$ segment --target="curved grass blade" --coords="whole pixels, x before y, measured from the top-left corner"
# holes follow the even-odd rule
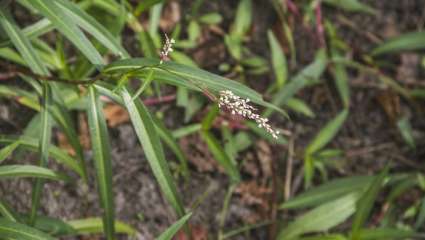
[[[375,178],[367,190],[362,196],[359,200],[356,205],[356,213],[352,225],[352,235],[351,240],[358,240],[363,239],[361,236],[361,229],[370,214],[375,200],[382,186],[384,181],[388,174],[389,166],[387,165],[383,171]]]
[[[56,239],[34,228],[18,223],[2,219],[0,219],[0,236],[3,238],[9,238],[23,240],[54,240]]]
[[[49,111],[48,109],[51,107],[51,91],[50,87],[47,82],[43,82],[42,97],[41,99],[42,103],[40,114],[41,112],[41,133],[39,141],[39,152],[40,156],[39,165],[41,167],[46,167],[48,162],[49,152],[49,147],[51,139],[52,129],[51,121]],[[29,223],[31,225],[33,225],[35,220],[40,203],[41,194],[43,186],[43,179],[36,179],[32,191],[32,202]]]
[[[407,33],[402,35],[391,39],[387,41],[375,48],[372,52],[373,55],[379,55],[389,53],[393,53],[401,51],[414,50],[424,49],[425,47],[425,31],[419,31],[421,32],[417,32]]]
[[[294,222],[290,223],[287,227],[280,232],[277,238],[279,240],[287,240],[296,238],[296,237],[306,233],[317,232],[322,232],[326,231],[339,224],[343,222],[355,212],[355,205],[358,198],[360,194],[349,194],[331,202],[326,203],[319,206],[297,218]]]
[[[271,53],[272,63],[278,89],[280,89],[285,83],[287,79],[288,70],[287,69],[287,64],[285,56],[283,51],[277,39],[271,30],[268,30],[268,37],[269,45],[271,49]]]
[[[67,0],[56,0],[56,4],[63,9],[66,14],[72,19],[73,19],[75,23],[85,30],[111,51],[121,57],[128,58],[130,57],[128,53],[108,30],[102,25],[94,18],[81,9],[73,3]]]
[[[80,219],[67,221],[67,224],[71,226],[75,231],[78,234],[83,234],[102,233],[103,229],[103,222],[101,218],[87,218],[83,219]],[[135,229],[128,225],[120,221],[116,220],[114,223],[116,229],[115,229],[117,233],[124,233],[130,235],[135,235],[137,231]]]
[[[0,8],[0,23],[14,45],[20,53],[30,69],[35,73],[39,74],[44,75],[48,74],[48,72],[37,54],[36,54],[34,49],[28,39],[24,35],[21,31],[18,26],[10,16],[8,12],[4,8]]]
[[[58,236],[56,237],[64,236],[68,236],[75,235],[76,231],[68,224],[59,219],[43,216],[37,216],[34,226],[34,228],[35,228],[43,232],[52,236]],[[27,221],[28,217],[27,215],[19,215],[19,217],[22,221],[23,222]]]
[[[214,93],[217,93],[222,90],[230,90],[237,95],[244,98],[248,98],[253,102],[262,106],[276,110],[283,114],[287,114],[283,110],[270,103],[263,100],[261,95],[248,87],[240,83],[208,72],[201,69],[196,68],[169,61],[159,65],[159,60],[155,59],[141,58],[133,58],[131,59],[126,59],[117,61],[106,66],[103,70],[104,73],[114,74],[115,73],[126,73],[130,71],[136,71],[145,68],[151,68],[153,67],[158,69],[155,73],[156,77],[161,76],[161,72],[166,72],[165,76],[169,82],[175,82],[171,84],[181,85],[197,90],[205,88]],[[184,82],[183,84],[181,79],[185,79]]]
[[[373,179],[373,177],[369,176],[357,176],[353,177],[350,177],[339,179],[334,180],[326,183],[314,188],[308,190],[280,205],[280,209],[296,209],[315,206],[325,202],[330,201],[349,193],[354,192],[363,191],[369,186]]]
[[[137,135],[142,146],[151,168],[166,198],[173,207],[178,216],[181,217],[184,215],[184,209],[179,196],[167,162],[165,158],[161,142],[156,132],[153,120],[148,111],[141,101],[138,98],[133,101],[130,94],[126,89],[122,88],[119,92],[129,113],[129,114]]]
[[[311,142],[307,147],[306,150],[306,154],[312,154],[320,150],[321,149],[332,140],[335,135],[337,134],[348,115],[348,110],[344,109],[346,110],[341,111],[338,115],[324,126],[314,138]]]
[[[59,6],[57,6],[54,0],[33,0],[25,2],[36,9],[44,16],[50,20],[57,30],[67,37],[87,58],[90,62],[98,67],[104,64],[102,57],[96,49],[74,22],[74,20],[67,15]]]
[[[414,231],[402,229],[390,228],[383,227],[383,228],[366,229],[362,230],[361,229],[360,235],[362,240],[386,240],[390,239],[393,240],[400,239],[400,240],[413,238],[416,234]]]
[[[22,29],[22,33],[29,39],[32,39],[42,35],[54,29],[52,24],[51,23],[48,19],[44,18],[33,24],[29,26]],[[12,43],[8,38],[7,40],[1,41],[0,44],[0,48],[6,47],[11,45]]]
[[[6,202],[0,199],[0,215],[2,215],[5,219],[13,222],[17,222],[17,218],[12,210]]]
[[[88,119],[91,142],[93,149],[93,156],[96,169],[98,189],[102,208],[104,209],[104,214],[103,219],[104,229],[107,239],[110,240],[114,239],[115,230],[114,221],[114,206],[112,184],[112,172],[109,139],[105,119],[102,111],[103,107],[95,88],[93,86],[89,86],[88,90],[89,94]]]
[[[188,213],[163,232],[161,235],[156,238],[156,240],[171,240],[173,237],[182,227],[189,219],[192,215],[191,211],[190,213]]]
[[[5,160],[8,156],[10,156],[13,152],[19,145],[20,144],[19,141],[16,141],[5,147],[0,150],[0,163]]]
[[[57,162],[63,164],[83,177],[83,172],[76,160],[71,157],[66,153],[64,151],[53,145],[50,145],[48,151],[49,151],[49,155],[53,157]],[[16,141],[20,142],[19,148],[24,148],[24,149],[36,152],[38,151],[38,141],[37,139],[24,136],[22,137],[16,137],[4,135],[0,135],[0,144],[10,144]]]
[[[58,180],[67,181],[70,179],[65,175],[61,174],[46,168],[29,165],[3,165],[5,166],[0,166],[0,178],[11,178],[32,177],[45,179]]]
[[[326,4],[343,9],[344,10],[352,12],[361,12],[374,15],[378,12],[373,8],[363,3],[358,0],[324,0],[323,2]]]

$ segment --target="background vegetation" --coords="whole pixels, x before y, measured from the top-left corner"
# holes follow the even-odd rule
[[[424,137],[425,59],[423,52],[425,45],[425,2],[418,0],[391,1],[379,0],[268,0],[209,1],[113,0],[0,0],[0,239],[306,239],[312,240],[423,239],[425,218]],[[242,98],[247,98],[280,134],[276,139],[253,121],[233,114],[217,104],[222,90],[229,90]],[[176,40],[169,54],[162,54],[168,38]]]

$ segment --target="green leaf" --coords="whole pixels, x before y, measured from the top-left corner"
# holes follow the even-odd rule
[[[148,111],[141,101],[138,99],[133,100],[130,94],[126,89],[122,88],[119,91],[123,101],[128,111],[135,130],[141,144],[145,153],[146,157],[160,187],[166,198],[173,207],[179,217],[184,216],[184,209],[179,196],[167,162],[165,158],[161,142],[157,134],[153,120]]]
[[[307,155],[315,154],[314,153],[320,150],[330,142],[338,132],[342,126],[346,119],[348,115],[348,110],[344,109],[346,110],[341,111],[337,116],[325,125],[313,139],[306,148],[307,149],[305,151]]]
[[[370,214],[375,200],[378,194],[379,190],[380,190],[387,175],[389,170],[389,166],[386,166],[384,170],[375,178],[367,190],[362,196],[359,200],[356,205],[356,213],[352,225],[352,235],[351,240],[358,240],[362,239],[361,236],[361,229]]]
[[[62,174],[58,173],[46,168],[36,166],[28,165],[2,165],[4,166],[0,166],[0,178],[10,178],[33,177],[46,179],[67,181],[70,179],[68,177]]]
[[[56,239],[38,230],[19,223],[8,221],[9,220],[0,219],[0,234],[2,238],[9,238],[23,240],[53,240]]]
[[[93,149],[93,156],[96,169],[98,189],[102,208],[104,209],[103,221],[105,234],[108,240],[114,239],[115,230],[114,221],[114,206],[112,184],[112,178],[111,155],[110,157],[111,148],[109,144],[109,138],[106,125],[106,121],[102,111],[103,107],[95,88],[90,85],[88,89],[89,93],[88,120],[90,131],[91,144]]]
[[[309,65],[302,70],[294,77],[274,96],[271,103],[277,106],[280,106],[284,104],[291,98],[300,90],[306,86],[313,83],[317,82],[320,77],[324,71],[326,67],[327,63],[327,59],[326,52],[322,49],[317,51],[314,62]],[[273,111],[272,109],[269,109],[264,113],[267,118]]]
[[[348,82],[348,78],[345,66],[343,64],[339,63],[335,63],[334,66],[332,73],[334,77],[335,84],[342,101],[345,108],[349,108],[350,98],[350,90]]]
[[[236,11],[236,15],[235,20],[231,34],[238,38],[241,38],[249,29],[251,25],[252,19],[252,4],[251,0],[241,0]]]
[[[9,145],[8,145],[0,150],[0,163],[5,160],[8,156],[10,156],[13,152],[19,145],[20,144],[19,141],[15,141],[17,142],[14,142]]]
[[[376,228],[372,229],[365,229],[360,231],[360,235],[362,240],[386,240],[390,239],[392,240],[399,239],[403,240],[404,239],[408,239],[412,237],[414,237],[415,233],[414,231],[399,229],[391,228]]]
[[[200,36],[201,32],[201,28],[198,22],[194,20],[192,20],[191,22],[190,20],[188,27],[187,32],[188,30],[188,35],[189,41],[196,41],[199,36]]]
[[[371,14],[376,14],[376,10],[369,6],[363,3],[362,3],[358,0],[323,0],[324,3],[333,6],[340,8],[347,11],[354,12],[361,12]]]
[[[94,18],[81,9],[75,4],[67,0],[57,0],[55,3],[64,10],[64,14],[65,13],[78,25],[85,30],[95,38],[107,48],[115,54],[121,57],[128,58],[129,56],[128,52],[124,49],[116,38],[101,24]]]
[[[103,224],[103,222],[101,218],[87,218],[83,219],[73,220],[67,221],[67,224],[71,226],[77,233],[82,234],[102,233],[103,229],[104,229]],[[135,235],[137,231],[135,229],[128,225],[120,221],[116,220],[114,223],[116,230],[117,233],[125,233],[129,235]]]
[[[84,176],[82,170],[78,164],[76,160],[71,157],[66,153],[64,151],[53,145],[50,145],[48,150],[49,152],[49,156],[53,157],[59,163],[63,164],[80,175],[82,177]],[[16,141],[20,142],[19,148],[24,148],[24,149],[36,152],[38,151],[38,141],[37,139],[24,136],[20,137],[21,138],[10,136],[4,135],[0,135],[0,144],[10,144]]]
[[[42,97],[40,101],[42,101],[40,115],[41,113],[41,134],[39,140],[39,152],[40,156],[39,165],[41,167],[46,167],[48,163],[49,153],[49,147],[51,139],[52,129],[51,121],[49,111],[50,106],[51,108],[52,102],[51,89],[49,84],[45,81],[42,85]],[[40,200],[44,183],[42,179],[36,179],[32,189],[32,200],[29,224],[33,226],[35,219],[40,204]]]
[[[214,157],[224,169],[229,176],[233,182],[239,182],[241,178],[239,172],[237,168],[232,162],[228,155],[227,155],[217,139],[208,131],[203,130],[202,132],[201,130],[201,135],[203,139],[207,144],[209,149]]]
[[[271,30],[268,30],[268,39],[271,53],[272,63],[277,84],[279,90],[284,85],[287,79],[288,74],[286,58],[282,49],[277,39]]]
[[[417,32],[407,33],[397,37],[391,39],[383,43],[374,49],[372,52],[373,55],[379,55],[389,53],[393,53],[402,51],[413,50],[417,50],[424,49],[425,47],[425,31],[420,31],[422,32]]]
[[[0,23],[14,45],[18,50],[27,64],[30,69],[35,73],[43,75],[47,75],[49,73],[45,67],[29,41],[21,31],[17,25],[14,21],[9,15],[5,8],[0,8]]]
[[[357,176],[353,177],[348,177],[334,180],[308,190],[280,205],[280,209],[296,209],[315,206],[328,201],[331,201],[342,196],[346,194],[363,191],[369,186],[373,179],[371,176]]]
[[[44,18],[29,26],[24,28],[21,32],[29,39],[33,39],[42,35],[54,29],[51,23],[48,19]],[[12,44],[10,40],[5,40],[1,42],[0,43],[0,48],[6,47],[11,45]]]
[[[308,117],[313,118],[315,117],[315,113],[312,110],[302,99],[296,98],[295,97],[293,98],[288,99],[285,105],[286,106],[294,111],[301,113]]]
[[[7,220],[13,222],[17,222],[17,218],[12,210],[7,203],[3,201],[0,198],[0,215],[1,215]]]
[[[174,85],[179,85],[199,90],[200,89],[206,88],[214,93],[217,93],[222,90],[230,90],[237,95],[244,98],[248,98],[255,103],[278,111],[285,115],[284,111],[273,105],[263,100],[261,95],[248,87],[240,83],[222,77],[197,68],[195,68],[172,62],[165,62],[159,66],[159,60],[155,59],[137,58],[133,58],[129,59],[120,60],[106,66],[103,70],[104,73],[124,73],[137,70],[143,67],[154,67],[158,69],[156,72],[156,79],[160,79]]]
[[[208,13],[199,17],[199,20],[201,23],[213,25],[214,24],[218,24],[222,22],[222,17],[219,13],[213,12],[212,13]]]
[[[192,213],[187,213],[186,215],[181,218],[171,226],[167,229],[159,236],[155,239],[158,240],[171,240],[173,237],[181,228],[189,219],[192,215]]]
[[[37,229],[52,236],[69,236],[74,235],[77,233],[70,225],[66,223],[61,220],[49,217],[43,216],[37,216],[34,226]],[[24,215],[19,215],[20,219],[24,222],[28,219],[28,216]]]
[[[58,6],[54,0],[30,0],[32,1],[25,0],[28,4],[39,11],[43,15],[51,21],[55,28],[68,38],[87,58],[91,63],[97,66],[100,66],[104,64],[104,62],[98,51],[96,49],[87,38],[84,34],[77,26],[74,22],[74,19],[68,16],[68,15],[62,8]]]
[[[287,227],[280,232],[277,239],[282,240],[287,240],[296,238],[296,237],[306,233],[319,232],[325,232],[343,222],[355,212],[355,204],[358,198],[358,194],[352,193],[337,199],[337,200],[323,204],[306,213],[299,217],[297,217],[295,221],[290,223]]]
[[[413,133],[412,130],[411,125],[408,118],[405,116],[404,116],[397,121],[397,126],[404,140],[410,148],[415,149],[416,147],[415,141],[413,137]]]

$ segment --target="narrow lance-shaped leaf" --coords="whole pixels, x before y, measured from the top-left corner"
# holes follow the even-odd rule
[[[339,131],[348,115],[348,110],[343,110],[333,119],[324,126],[314,138],[311,142],[307,147],[306,150],[306,154],[312,154],[323,148],[325,145],[329,143],[338,132]]]
[[[102,233],[103,229],[103,223],[102,219],[98,218],[84,218],[86,219],[81,219],[71,220],[67,222],[77,233],[82,234]],[[116,220],[115,223],[116,232],[119,233],[125,233],[130,235],[134,235],[137,231],[135,229],[128,225],[120,221]]]
[[[356,213],[352,225],[351,240],[358,240],[362,239],[361,236],[361,229],[371,212],[373,205],[387,175],[389,170],[388,164],[383,171],[374,179],[370,186],[367,190],[362,196],[359,200],[356,205]]]
[[[66,14],[63,9],[56,5],[55,0],[32,0],[30,1],[26,0],[25,2],[31,6],[36,9],[43,15],[49,19],[58,31],[65,35],[89,60],[93,64],[97,66],[101,66],[104,62],[98,51],[96,49],[87,38],[82,31],[78,28],[73,19]]]
[[[296,239],[296,237],[306,233],[317,232],[325,232],[343,222],[350,216],[355,212],[355,203],[358,198],[358,194],[349,194],[338,199],[321,205],[297,218],[294,222],[290,223],[287,227],[280,232],[277,239],[282,240]]]
[[[48,162],[49,152],[49,148],[51,137],[52,129],[50,115],[48,110],[51,106],[51,90],[49,85],[45,82],[43,85],[43,92],[41,100],[41,133],[39,141],[39,151],[40,155],[39,166],[42,167],[46,167]],[[43,186],[43,179],[37,179],[34,184],[33,188],[32,197],[32,202],[29,222],[32,226],[35,220],[40,203],[41,194]]]
[[[62,180],[66,181],[70,179],[65,175],[58,173],[46,168],[42,167],[35,166],[29,165],[3,165],[5,166],[0,166],[0,178],[14,178],[29,177],[33,177],[42,179],[61,180]]]
[[[421,32],[417,32],[407,33],[402,35],[391,39],[383,43],[374,49],[372,52],[373,55],[378,55],[388,53],[392,53],[401,51],[414,50],[424,49],[425,47],[425,31],[419,31]]]
[[[73,3],[67,0],[56,0],[56,4],[63,9],[66,14],[72,19],[82,28],[84,29],[115,54],[120,55],[118,56],[128,58],[129,54],[128,53],[108,30],[95,19],[77,6]]]
[[[36,54],[34,49],[27,38],[26,38],[12,18],[9,15],[5,8],[0,8],[0,22],[4,30],[5,30],[13,44],[18,50],[22,56],[25,61],[34,73],[45,75],[48,74],[47,70],[40,59],[38,55]]]
[[[62,164],[79,174],[82,178],[84,176],[80,167],[75,159],[74,159],[65,152],[54,145],[49,145],[49,156],[53,157],[57,162]],[[26,150],[34,151],[38,151],[38,140],[34,138],[26,137],[27,136],[17,137],[4,135],[0,135],[0,144],[11,144],[19,140],[19,148],[22,148]]]
[[[277,39],[271,30],[269,30],[268,33],[268,39],[271,50],[271,55],[273,68],[275,77],[276,77],[276,82],[279,90],[283,85],[284,85],[287,79],[287,65],[285,56],[283,51]]]
[[[179,217],[184,216],[184,209],[179,196],[178,195],[176,186],[173,179],[167,162],[166,162],[161,142],[156,132],[152,118],[143,103],[138,99],[133,100],[129,92],[124,88],[120,89],[120,94],[128,111],[137,135],[142,146],[150,166],[160,187],[166,198],[173,207]]]
[[[97,93],[95,88],[90,85],[88,89],[89,93],[88,120],[90,131],[91,144],[93,149],[93,156],[96,169],[97,181],[99,194],[101,205],[104,210],[104,215],[103,219],[104,225],[104,229],[107,239],[110,240],[114,239],[115,230],[114,221],[114,208],[112,184],[112,178],[111,155],[110,157],[111,148],[109,144],[109,138],[107,130],[106,123],[102,110],[102,104]]]
[[[3,238],[9,238],[23,240],[54,240],[56,239],[34,228],[32,228],[26,225],[6,220],[2,219],[0,219],[0,236]]]
[[[17,216],[16,218],[15,214],[10,207],[6,202],[0,199],[0,215],[4,217],[5,219],[10,221],[13,222],[17,222]]]
[[[171,240],[173,237],[182,227],[189,219],[192,215],[192,213],[187,213],[186,215],[181,218],[171,226],[167,229],[159,236],[155,239],[158,240]]]
[[[19,141],[18,141],[11,143],[12,144],[6,146],[0,150],[0,163],[5,160],[8,156],[10,156],[13,152],[19,145],[20,144]]]

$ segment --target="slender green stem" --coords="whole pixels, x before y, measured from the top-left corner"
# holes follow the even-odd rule
[[[136,92],[133,96],[132,99],[133,101],[138,98],[149,85],[152,82],[154,74],[154,68],[151,68],[146,79],[143,83],[142,85]]]
[[[223,234],[225,222],[227,215],[228,210],[231,198],[234,190],[236,186],[236,184],[232,184],[229,188],[227,192],[223,203],[223,207],[220,215],[219,230],[218,236],[218,240],[223,240],[225,237],[224,232]]]

